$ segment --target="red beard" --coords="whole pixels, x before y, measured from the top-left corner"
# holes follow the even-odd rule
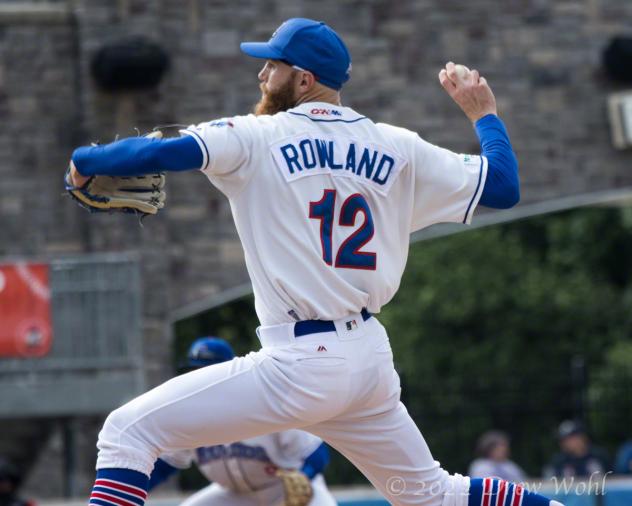
[[[290,78],[281,88],[273,92],[268,91],[263,83],[259,84],[262,94],[260,101],[254,106],[254,115],[273,115],[279,112],[285,111],[295,106],[297,101],[294,97],[293,83],[294,79]],[[291,77],[295,75],[293,73]]]

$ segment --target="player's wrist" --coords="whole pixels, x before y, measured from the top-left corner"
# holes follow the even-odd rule
[[[481,120],[486,117],[491,116],[498,116],[497,111],[495,108],[482,111],[481,111],[467,116],[474,125],[475,125]]]
[[[91,176],[83,176],[78,170],[72,159],[71,159],[69,163],[69,179],[71,184],[77,188],[83,187],[89,180]]]

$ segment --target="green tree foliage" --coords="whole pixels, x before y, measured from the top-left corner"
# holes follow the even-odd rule
[[[582,416],[585,406],[581,377],[574,376],[572,363],[585,363],[589,372],[600,367],[609,348],[629,339],[629,306],[623,297],[630,284],[630,254],[632,236],[626,212],[616,209],[586,209],[463,233],[413,246],[400,291],[379,317],[388,329],[404,384],[405,401],[436,455],[450,470],[465,472],[478,434],[490,428],[501,428],[512,434],[515,459],[535,476],[555,448],[554,430],[562,419]],[[612,447],[617,441],[603,441]]]
[[[604,362],[591,375],[590,387],[588,393],[588,401],[592,408],[589,413],[589,419],[592,431],[598,441],[605,441],[609,443],[619,443],[626,440],[632,440],[632,343],[629,339],[616,343],[606,351]],[[627,303],[628,308],[632,307]]]
[[[632,347],[630,336],[632,289],[632,213],[626,208],[594,208],[577,210],[471,231],[416,244],[411,248],[407,268],[398,294],[379,316],[390,336],[403,387],[403,399],[438,460],[452,472],[465,472],[472,457],[476,438],[486,429],[503,429],[512,436],[514,459],[535,476],[556,449],[554,431],[562,419],[584,417],[601,444],[613,451],[623,438],[632,437],[632,412],[630,394],[632,383]],[[210,334],[228,336],[239,352],[258,347],[253,330],[256,324],[250,297],[178,324],[176,352],[180,356],[194,336]],[[333,461],[327,476],[331,481],[348,483],[362,479],[341,456]]]

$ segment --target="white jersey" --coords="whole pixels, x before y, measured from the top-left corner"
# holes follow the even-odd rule
[[[410,233],[438,222],[469,222],[482,193],[487,169],[486,158],[473,155],[460,155],[428,143],[409,130],[375,122],[346,107],[311,102],[272,116],[240,116],[201,124],[181,132],[195,137],[203,152],[203,172],[229,199],[238,232],[244,248],[246,264],[253,284],[256,311],[262,325],[272,325],[310,319],[335,320],[365,309],[375,314],[390,300],[398,288],[407,258]]]
[[[174,467],[183,469],[191,466],[194,461],[203,475],[209,480],[235,492],[246,493],[262,490],[278,483],[280,479],[274,475],[278,468],[299,469],[303,466],[305,459],[322,444],[322,440],[312,434],[298,430],[289,430],[281,432],[265,435],[230,444],[199,448],[192,450],[185,450],[163,455],[160,458]]]

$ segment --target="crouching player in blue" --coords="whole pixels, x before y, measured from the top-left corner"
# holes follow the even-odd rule
[[[301,430],[288,430],[232,443],[181,451],[161,456],[154,467],[149,484],[150,490],[181,469],[185,469],[195,463],[203,475],[213,482],[184,501],[181,506],[207,506],[216,505],[239,506],[297,504],[303,501],[311,506],[331,506],[337,503],[328,490],[322,472],[330,459],[328,449],[320,438]],[[203,337],[195,341],[190,347],[187,359],[187,369],[192,370],[230,360],[235,356],[233,350],[225,340],[213,337]],[[293,494],[293,485],[286,486],[281,476],[282,470],[289,470],[295,477],[303,475],[308,479],[298,485],[300,497],[287,497]]]

